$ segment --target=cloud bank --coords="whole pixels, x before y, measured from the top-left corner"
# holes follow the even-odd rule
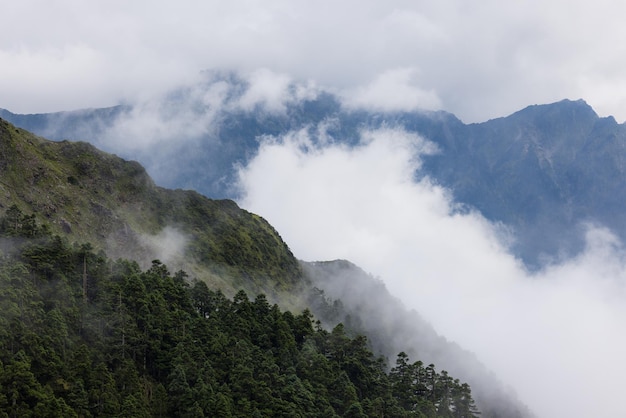
[[[117,0],[96,0],[92,2],[24,0],[4,5],[0,20],[0,106],[21,114],[109,106],[124,102],[135,102],[187,82],[205,69],[226,69],[248,73],[264,68],[303,81],[311,80],[346,97],[347,102],[377,107],[412,108],[417,105],[441,107],[470,123],[508,114],[529,104],[583,98],[603,115],[613,115],[620,121],[626,120],[626,45],[620,41],[626,37],[626,26],[622,24],[626,4],[612,0],[485,1],[470,4],[464,0],[425,2],[357,0],[305,2],[233,0],[229,2],[186,0],[176,2],[139,0],[131,4]],[[280,86],[282,80],[271,81]]]
[[[265,113],[284,114],[288,106],[306,99],[314,99],[318,93],[318,89],[313,83],[297,83],[286,74],[276,73],[264,68],[245,73],[236,73],[225,71],[207,71],[174,89],[148,96],[133,104],[132,109],[117,119],[113,125],[99,141],[107,148],[123,152],[145,151],[153,154],[155,148],[175,144],[188,146],[191,141],[201,138],[205,140],[215,135],[219,130],[220,117],[227,113],[252,112],[258,109]]]
[[[363,131],[360,145],[352,149],[332,143],[319,145],[303,131],[265,141],[256,157],[240,171],[240,185],[244,194],[240,203],[244,208],[260,214],[276,227],[298,257],[307,260],[348,259],[383,280],[391,292],[431,321],[437,331],[472,351],[506,383],[514,388],[522,401],[541,417],[566,416],[570,417],[617,416],[621,411],[621,383],[626,375],[626,364],[623,360],[626,343],[626,253],[622,245],[608,230],[588,225],[587,249],[578,257],[558,265],[547,266],[538,273],[531,274],[508,252],[504,242],[511,238],[502,226],[492,225],[478,214],[455,206],[446,191],[426,178],[416,180],[413,173],[420,165],[419,154],[436,151],[426,140],[399,129]]]
[[[425,109],[441,109],[441,101],[436,92],[432,90],[426,91],[421,89],[417,82],[415,69],[409,68],[401,68],[387,71],[381,74],[369,84],[358,88],[353,91],[344,92],[344,103],[347,108],[362,108],[385,112],[418,110]]]

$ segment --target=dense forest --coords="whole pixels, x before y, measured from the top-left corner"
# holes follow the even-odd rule
[[[383,417],[472,417],[478,415],[469,387],[432,366],[412,361],[401,352],[391,368],[372,354],[365,336],[350,336],[342,324],[326,331],[307,309],[297,315],[270,304],[262,293],[251,300],[243,290],[230,299],[217,290],[211,290],[203,281],[190,279],[183,270],[172,274],[158,259],[144,272],[134,261],[108,259],[103,252],[96,253],[90,245],[70,244],[38,223],[34,215],[24,215],[16,206],[10,207],[0,219],[0,417],[84,417],[107,416],[130,417],[273,417]]]

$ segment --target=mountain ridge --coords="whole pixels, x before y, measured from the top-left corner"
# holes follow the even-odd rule
[[[236,276],[252,278],[258,276],[257,290],[262,289],[266,280],[289,287],[294,286],[301,276],[298,262],[273,227],[260,217],[241,209],[231,200],[211,200],[194,191],[168,190],[156,185],[142,166],[137,161],[127,161],[99,150],[92,145],[84,142],[49,141],[14,127],[0,119],[0,187],[0,206],[6,208],[16,204],[24,213],[36,213],[51,227],[52,231],[71,240],[90,243],[115,257],[125,256],[149,263],[155,252],[145,238],[157,236],[167,227],[178,229],[186,242],[185,256],[175,261],[192,266],[202,265],[217,273],[225,269]]]
[[[292,132],[304,131],[313,142],[322,145],[329,142],[357,146],[362,130],[393,126],[418,135],[435,144],[440,152],[420,157],[422,164],[415,177],[428,177],[448,190],[456,203],[475,209],[490,221],[503,224],[512,231],[511,252],[533,270],[577,254],[584,248],[585,224],[605,226],[626,242],[626,215],[620,209],[626,202],[626,194],[620,185],[626,180],[626,124],[618,124],[612,116],[601,117],[582,99],[529,106],[509,115],[479,123],[466,124],[450,113],[442,111],[393,112],[383,113],[342,107],[341,99],[329,92],[321,92],[314,98],[286,102],[284,112],[273,112],[259,105],[251,109],[238,106],[237,101],[247,88],[233,79],[219,80],[233,85],[227,100],[217,107],[197,100],[201,93],[210,91],[210,84],[178,92],[173,99],[137,108],[128,105],[111,108],[38,115],[15,115],[5,110],[1,115],[26,129],[35,128],[35,133],[54,139],[87,140],[102,149],[142,162],[158,184],[171,188],[193,189],[209,197],[237,199],[237,167],[245,166],[257,153],[264,137],[279,138]],[[155,135],[166,135],[144,148],[130,149],[119,144],[133,143],[133,130],[126,129],[136,123],[140,128],[145,119],[162,121],[157,127],[197,125],[194,129],[165,133],[157,129]],[[141,144],[146,138],[135,138]]]
[[[553,257],[560,250],[570,255],[581,249],[583,242],[580,233],[572,233],[582,222],[593,221],[604,225],[615,231],[623,240],[626,236],[623,224],[624,218],[612,202],[617,198],[622,204],[626,197],[620,187],[620,179],[625,179],[624,160],[626,153],[626,127],[615,122],[614,118],[601,118],[583,100],[573,101],[565,100],[554,104],[530,106],[507,117],[468,127],[463,135],[468,145],[460,151],[456,148],[443,148],[450,161],[444,162],[443,167],[457,166],[456,172],[446,171],[437,165],[438,156],[427,156],[425,163],[441,183],[453,190],[460,201],[473,203],[487,218],[515,226],[521,242],[518,253],[530,253],[532,246]],[[477,165],[471,183],[464,184],[464,170],[471,171],[464,160],[470,160]],[[555,240],[562,233],[565,239]]]
[[[287,107],[286,114],[273,114],[258,110],[218,111],[209,131],[197,138],[183,138],[154,146],[162,150],[157,155],[151,150],[123,151],[124,157],[146,162],[159,183],[167,187],[194,189],[207,196],[235,198],[231,185],[236,181],[236,167],[247,163],[259,149],[258,138],[281,135],[289,131],[304,129],[317,141],[324,140],[315,129],[324,126],[326,136],[351,146],[358,143],[361,129],[385,126],[398,126],[422,136],[436,145],[441,152],[421,157],[423,164],[418,176],[427,176],[450,190],[456,202],[475,208],[491,221],[504,223],[515,233],[511,250],[532,269],[541,267],[547,260],[575,254],[584,247],[583,223],[592,221],[613,229],[622,239],[626,239],[626,219],[616,210],[626,199],[614,178],[624,178],[624,148],[617,142],[604,139],[614,137],[626,138],[626,129],[609,118],[600,119],[586,102],[566,100],[546,105],[532,105],[508,116],[474,124],[465,124],[453,115],[444,111],[420,112],[373,113],[363,110],[345,111],[333,94],[321,94],[318,98]],[[133,108],[121,106],[99,110],[66,112],[43,115],[15,115],[4,112],[3,116],[52,139],[86,139],[99,147],[115,152],[108,138],[116,124],[132,122]],[[202,104],[192,102],[186,105],[195,112],[214,112],[209,108],[203,110]],[[180,92],[175,101],[185,103],[185,92]],[[171,109],[156,117],[171,118]],[[159,108],[169,109],[173,106],[163,104]]]
[[[119,257],[143,260],[154,269],[161,269],[159,262],[153,261],[154,251],[141,237],[147,234],[158,233],[171,224],[190,236],[181,258],[173,258],[170,267],[183,269],[200,280],[226,293],[233,293],[239,288],[267,294],[269,300],[278,301],[284,306],[302,308],[302,293],[316,284],[323,284],[315,274],[307,273],[272,226],[260,217],[241,209],[232,200],[211,200],[193,191],[163,189],[155,184],[141,165],[102,151],[87,143],[65,141],[57,142],[46,140],[0,120],[0,184],[4,187],[0,193],[0,208],[11,210],[14,206],[26,214],[31,213],[65,240],[74,241],[74,246],[90,242],[96,250],[110,251]],[[525,411],[516,403],[506,397],[479,399],[480,405],[488,411],[516,410]],[[358,318],[360,309],[352,302],[345,314]],[[470,368],[485,369],[475,365],[476,359],[469,355],[466,360]],[[438,350],[448,352],[447,343],[438,343]],[[490,381],[487,385],[497,391],[498,382]],[[112,241],[106,231],[115,231]],[[379,296],[386,293],[384,287],[378,291]],[[369,332],[368,327],[360,327],[362,331]],[[163,235],[158,240],[168,240]],[[519,416],[528,416],[523,411]]]

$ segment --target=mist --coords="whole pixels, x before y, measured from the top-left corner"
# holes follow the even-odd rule
[[[562,263],[547,265],[531,274],[507,247],[515,238],[505,225],[492,224],[478,213],[454,203],[450,192],[426,177],[418,177],[421,155],[438,151],[425,139],[398,128],[362,132],[360,144],[352,149],[329,141],[318,142],[303,131],[265,140],[255,158],[239,171],[239,185],[242,191],[241,206],[263,216],[276,227],[297,257],[308,261],[346,258],[383,281],[391,293],[430,322],[438,333],[471,351],[506,384],[513,388],[521,401],[540,417],[566,416],[570,417],[617,416],[621,413],[621,383],[626,373],[623,357],[626,347],[626,252],[621,242],[608,230],[599,225],[586,224],[586,248],[581,254]]]
[[[149,256],[150,260],[146,260],[141,264],[151,266],[152,260],[157,259],[172,268],[183,269],[184,257],[189,239],[185,234],[176,228],[171,226],[166,226],[155,235],[151,235],[143,234],[139,235],[139,241]]]
[[[134,103],[131,110],[117,119],[111,129],[107,130],[102,142],[111,148],[128,152],[153,152],[155,147],[175,144],[189,146],[189,142],[199,138],[205,140],[215,136],[222,116],[227,113],[250,112],[258,108],[270,113],[284,113],[287,105],[303,99],[316,97],[315,87],[306,83],[295,84],[290,76],[262,68],[248,72],[238,72],[214,70],[204,71],[192,79],[165,92],[149,95]]]
[[[113,117],[105,116],[105,120],[100,122],[98,131],[87,132],[92,122],[87,126],[77,125],[80,129],[73,128],[75,133],[85,133],[84,137],[72,139],[85,139],[106,151],[118,154],[125,158],[140,161],[158,185],[168,187],[201,190],[206,194],[223,196],[223,184],[233,176],[229,158],[241,159],[246,156],[236,154],[238,145],[230,138],[224,139],[221,135],[225,118],[232,124],[233,117],[240,116],[262,118],[268,115],[286,117],[287,107],[317,97],[318,89],[315,83],[294,81],[290,76],[262,68],[253,71],[243,72],[208,70],[166,92],[156,92],[126,106]],[[62,137],[64,125],[62,119],[60,124],[48,128],[54,138]],[[204,167],[194,167],[189,161],[204,161]],[[239,120],[233,123],[246,123]]]

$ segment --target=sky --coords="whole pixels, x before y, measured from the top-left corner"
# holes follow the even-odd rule
[[[454,113],[465,122],[478,122],[512,113],[528,105],[583,98],[602,116],[614,115],[620,123],[626,119],[626,26],[622,22],[626,4],[618,0],[575,1],[561,0],[496,1],[443,0],[439,1],[375,0],[314,1],[292,0],[228,0],[132,1],[24,0],[4,3],[0,17],[0,107],[18,113],[33,113],[109,106],[158,94],[195,78],[204,69],[224,69],[250,73],[264,68],[298,82],[309,83],[340,93],[347,105],[376,107],[383,110],[406,109],[441,109]]]
[[[193,136],[210,128],[214,112],[225,105],[229,87],[218,82],[197,90],[190,103],[164,111],[159,102],[175,87],[195,85],[205,70],[235,71],[251,82],[248,89],[236,102],[240,110],[260,104],[275,112],[322,89],[339,95],[346,107],[380,110],[444,109],[471,123],[510,114],[528,105],[583,98],[602,116],[614,115],[618,122],[626,122],[626,3],[619,1],[480,1],[454,0],[422,1],[322,0],[138,1],[20,0],[3,5],[0,15],[0,107],[20,114],[109,106],[121,103],[139,104],[133,114],[110,132],[111,147],[146,151],[181,134]],[[573,258],[531,274],[507,249],[507,228],[489,223],[479,213],[454,211],[451,193],[426,177],[416,183],[412,173],[419,168],[421,154],[434,151],[430,143],[395,126],[361,133],[361,145],[350,149],[332,142],[315,145],[303,130],[264,140],[258,155],[239,171],[240,205],[270,220],[298,258],[311,261],[346,258],[384,281],[390,292],[431,322],[440,333],[475,353],[541,417],[611,417],[621,415],[626,345],[626,249],[608,230],[589,224],[586,251]],[[207,113],[193,114],[194,101],[209,104]],[[299,88],[286,94],[293,82]]]

